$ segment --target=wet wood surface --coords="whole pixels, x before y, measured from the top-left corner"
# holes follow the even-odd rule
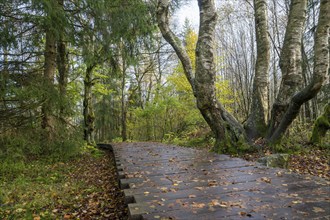
[[[156,143],[121,143],[112,145],[116,160],[121,187],[124,191],[130,214],[130,219],[185,219],[189,220],[218,219],[330,219],[330,183],[323,179],[310,176],[299,175],[283,169],[268,168],[259,164],[240,159],[208,152],[204,150],[199,150]]]

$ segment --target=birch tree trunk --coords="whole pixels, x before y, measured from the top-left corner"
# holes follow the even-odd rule
[[[319,19],[317,29],[314,38],[314,67],[312,79],[311,83],[308,85],[298,93],[294,95],[290,101],[289,105],[274,132],[271,136],[269,140],[270,143],[276,143],[280,141],[284,133],[288,127],[297,116],[299,112],[301,106],[306,102],[316,96],[325,81],[329,66],[329,51],[330,29],[330,0],[321,0],[320,9]]]
[[[250,139],[254,139],[265,135],[266,128],[266,124],[268,112],[268,75],[270,59],[270,44],[268,34],[267,8],[267,4],[265,0],[254,0],[255,22],[255,26],[257,46],[257,55],[255,75],[253,85],[252,104],[249,117],[247,120],[245,127],[247,134]]]
[[[158,0],[157,17],[158,25],[166,41],[171,44],[182,63],[187,78],[190,83],[197,101],[197,106],[206,121],[214,133],[216,140],[214,150],[218,152],[227,152],[236,147],[242,145],[241,139],[246,144],[246,134],[240,123],[231,115],[226,111],[216,98],[214,85],[215,79],[214,50],[214,30],[217,16],[215,10],[214,0],[198,0],[200,12],[200,22],[199,33],[196,51],[196,70],[194,73],[190,60],[179,39],[169,28],[169,8],[170,0]],[[329,63],[328,50],[328,42],[330,15],[329,0],[321,0],[321,5],[319,23],[315,37],[315,43],[314,72],[312,82],[305,88],[295,95],[302,81],[301,50],[301,41],[304,28],[306,14],[307,0],[292,0],[291,3],[289,17],[283,46],[280,58],[280,66],[282,73],[282,79],[279,93],[273,106],[267,140],[271,143],[278,141],[297,115],[301,105],[315,96],[321,88],[327,72]],[[267,21],[265,13],[265,3],[259,0],[255,0],[256,20],[256,32],[258,40],[258,50],[257,71],[254,83],[254,101],[252,113],[249,120],[252,124],[251,128],[256,129],[258,122],[263,122],[266,118],[265,114],[267,103],[267,76],[269,65],[269,41],[266,33],[267,29]],[[254,132],[252,136],[257,136],[261,133]]]
[[[307,0],[292,0],[291,2],[287,26],[283,46],[280,57],[280,66],[282,74],[282,79],[278,95],[272,108],[270,123],[268,131],[268,139],[278,127],[289,105],[291,97],[297,92],[302,82],[302,59],[301,52],[302,36],[304,31],[304,27],[306,18]]]

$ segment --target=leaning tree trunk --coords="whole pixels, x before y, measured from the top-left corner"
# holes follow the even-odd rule
[[[214,1],[213,0],[205,1],[198,1],[200,13],[200,22],[199,33],[196,50],[196,71],[193,73],[192,63],[181,42],[177,36],[169,29],[169,8],[170,0],[159,0],[158,2],[157,15],[158,25],[166,41],[171,44],[179,58],[183,66],[185,74],[191,86],[197,101],[197,106],[206,121],[214,133],[216,140],[214,150],[218,152],[228,152],[233,145],[237,147],[236,145],[239,141],[246,142],[245,132],[243,128],[232,115],[228,113],[217,99],[215,95],[215,84],[214,39],[215,28],[217,17]]]
[[[92,89],[93,85],[92,74],[94,67],[94,65],[87,67],[84,82],[84,96],[83,105],[84,125],[84,139],[88,144],[93,145],[95,144],[94,139],[94,124],[95,118],[92,103]]]
[[[262,0],[254,0],[255,22],[255,26],[257,45],[257,54],[256,67],[253,85],[252,102],[250,114],[245,125],[246,132],[249,139],[253,139],[265,136],[266,127],[266,123],[268,112],[268,76],[270,57],[270,44],[268,34],[267,9],[267,5],[266,1]]]
[[[284,133],[288,127],[297,116],[299,113],[300,107],[306,102],[315,97],[320,90],[326,78],[329,66],[329,60],[330,20],[330,0],[321,0],[320,9],[319,19],[317,29],[315,33],[314,39],[314,67],[312,79],[311,83],[308,85],[298,93],[293,96],[285,113],[276,129],[269,139],[269,143],[276,143],[280,141]]]
[[[290,9],[283,46],[280,57],[280,66],[282,74],[282,79],[278,95],[276,99],[272,109],[270,123],[268,131],[268,139],[278,127],[289,105],[291,97],[297,92],[302,82],[302,65],[301,48],[302,38],[306,16],[307,0],[292,0],[291,2]]]

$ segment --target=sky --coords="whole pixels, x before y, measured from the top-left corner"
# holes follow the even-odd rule
[[[198,30],[199,22],[199,13],[198,4],[196,0],[189,0],[191,1],[187,1],[186,5],[182,6],[175,14],[173,22],[175,22],[179,29],[182,29],[185,20],[187,17],[195,30]]]

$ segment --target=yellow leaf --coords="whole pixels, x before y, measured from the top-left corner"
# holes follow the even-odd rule
[[[197,203],[193,202],[193,204],[191,206],[194,208],[201,208],[205,207],[205,204],[203,203]]]
[[[292,201],[293,204],[301,204],[303,202],[299,200],[295,200],[297,201]]]
[[[317,213],[321,212],[325,212],[325,210],[321,208],[317,207],[313,207],[313,212]]]
[[[271,179],[266,177],[262,177],[261,180],[262,181],[267,183],[271,183]]]
[[[211,203],[212,206],[220,206],[221,205],[218,200],[212,200]]]
[[[226,202],[222,201],[219,206],[224,208],[228,207],[228,202]]]
[[[167,187],[161,187],[160,190],[165,193],[166,192],[168,191]]]

